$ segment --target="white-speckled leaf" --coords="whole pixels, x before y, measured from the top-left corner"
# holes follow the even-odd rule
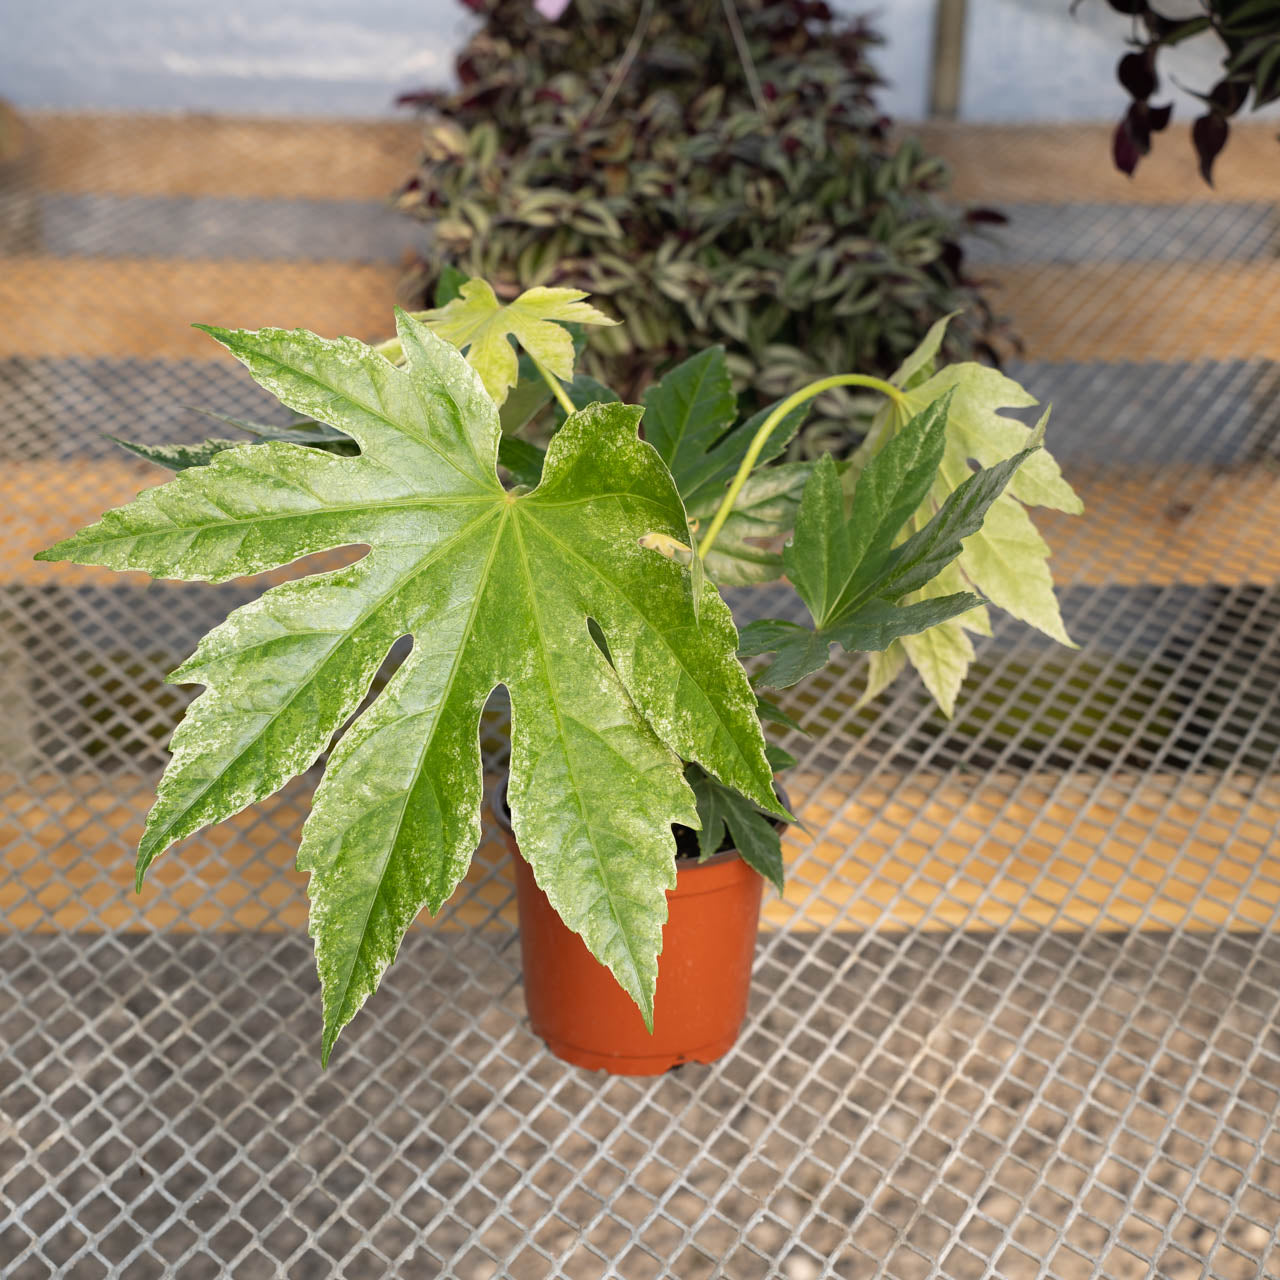
[[[513,711],[510,804],[521,849],[557,910],[650,1017],[667,891],[676,881],[671,823],[698,824],[680,761],[693,760],[770,811],[777,811],[752,691],[734,655],[738,638],[726,605],[707,583],[696,620],[688,569],[639,545],[646,533],[688,541],[687,521],[672,479],[656,453],[636,436],[640,409],[600,404],[573,415],[551,443],[539,488],[520,497],[503,489],[496,474],[499,423],[494,403],[458,351],[403,314],[397,318],[408,366],[400,369],[353,340],[326,341],[304,331],[212,331],[286,405],[351,435],[362,451],[349,459],[277,442],[226,449],[40,556],[213,582],[282,565],[312,552],[356,543],[370,550],[351,566],[276,586],[211,632],[173,678],[207,685],[173,738],[173,752],[139,850],[138,877],[165,847],[269,794],[315,761],[359,705],[393,642],[411,635],[413,649],[380,695],[335,747],[303,833],[298,865],[311,874],[312,923],[325,1012],[324,1053],[375,987],[421,907],[438,911],[464,874],[480,835],[479,711],[497,684],[509,689]],[[600,625],[613,665],[590,636],[588,618]]]

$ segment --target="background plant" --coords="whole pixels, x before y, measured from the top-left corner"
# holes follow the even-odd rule
[[[990,351],[992,312],[964,268],[961,238],[970,221],[999,217],[986,210],[958,216],[938,201],[948,182],[944,164],[912,140],[897,140],[874,100],[878,79],[869,58],[878,39],[865,22],[839,23],[827,4],[808,0],[697,0],[671,7],[640,0],[576,0],[558,22],[546,21],[524,0],[467,0],[484,24],[457,57],[457,90],[411,95],[427,113],[422,160],[401,194],[401,205],[432,226],[433,249],[416,276],[415,292],[429,302],[448,267],[488,279],[503,300],[538,284],[585,289],[624,322],[618,329],[591,334],[582,368],[633,400],[661,369],[708,345],[722,343],[746,409],[754,409],[835,368],[888,374],[939,316],[963,308],[965,319],[947,335],[948,359]],[[839,395],[827,397],[805,431],[806,453],[847,449],[860,429]]]

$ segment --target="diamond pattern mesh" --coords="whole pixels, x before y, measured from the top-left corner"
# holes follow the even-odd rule
[[[200,1276],[700,1277],[1093,1278],[1280,1277],[1280,931],[1280,780],[1280,502],[1276,502],[1274,364],[1256,355],[1179,365],[1030,360],[1012,371],[1055,402],[1055,444],[1092,510],[1089,520],[1045,519],[1077,651],[1054,647],[1009,620],[984,644],[954,721],[943,721],[910,679],[860,709],[861,663],[835,665],[788,701],[810,734],[783,740],[801,761],[789,786],[807,828],[788,837],[791,889],[767,902],[748,1022],[738,1047],[720,1063],[638,1081],[582,1072],[552,1059],[526,1027],[507,870],[491,829],[464,888],[437,921],[415,925],[393,970],[322,1074],[302,879],[290,865],[314,776],[161,859],[140,899],[131,890],[131,855],[172,728],[191,693],[159,678],[258,583],[199,589],[29,563],[34,548],[155,479],[101,437],[195,438],[204,425],[183,404],[262,418],[271,403],[223,361],[73,350],[69,331],[43,356],[12,325],[0,335],[6,525],[0,577],[0,1269],[6,1278]],[[1003,261],[1107,262],[1112,237],[1155,226],[1185,253],[1251,260],[1270,244],[1258,206],[1195,204],[1146,222],[1134,211],[1048,206],[1024,217]],[[54,243],[12,247],[27,275],[118,252],[164,222],[164,200],[148,185],[144,203],[58,199]],[[126,327],[135,307],[184,323],[183,273],[219,271],[205,244],[226,242],[208,214],[185,205],[164,245],[131,298],[93,300]],[[312,259],[308,237],[352,222],[281,203],[265,255]],[[503,769],[503,710],[486,713],[485,766]],[[767,592],[734,597],[742,619],[779,607]],[[106,148],[99,161],[118,194],[125,159]],[[176,297],[146,292],[168,271]]]

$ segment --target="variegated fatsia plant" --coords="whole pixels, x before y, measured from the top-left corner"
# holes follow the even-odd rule
[[[696,830],[704,857],[729,839],[764,876],[783,885],[773,772],[788,759],[765,741],[760,720],[787,718],[756,689],[786,686],[826,664],[833,645],[877,654],[877,685],[909,659],[948,708],[970,652],[964,629],[985,629],[985,597],[1065,641],[1041,543],[1023,505],[1079,506],[1035,432],[996,411],[1031,401],[1013,382],[976,364],[933,370],[939,326],[890,382],[849,374],[825,379],[741,423],[723,351],[713,347],[671,370],[633,407],[574,371],[576,327],[609,321],[573,290],[533,289],[504,307],[484,281],[467,280],[432,312],[397,315],[397,337],[377,347],[302,331],[206,329],[297,417],[287,429],[231,420],[256,439],[169,447],[127,446],[178,473],[38,557],[211,583],[261,573],[335,547],[365,548],[355,563],[277,584],[213,629],[169,679],[204,686],[178,728],[137,857],[137,880],[167,847],[267,796],[330,752],[300,843],[323,999],[323,1056],[378,983],[417,913],[438,911],[463,878],[481,836],[480,712],[496,687],[505,686],[511,705],[510,813],[521,851],[557,911],[651,1018],[667,893],[676,880],[673,823]],[[835,385],[867,386],[886,396],[886,409],[855,465],[776,463],[814,396]],[[813,622],[756,621],[739,634],[718,587],[764,582],[786,574]],[[413,648],[378,695],[350,724],[392,647],[407,636]],[[753,684],[738,656],[772,653]],[[523,431],[552,415],[545,448]]]

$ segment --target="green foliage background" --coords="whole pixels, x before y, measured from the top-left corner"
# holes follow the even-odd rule
[[[667,366],[712,343],[724,343],[745,410],[753,409],[833,370],[889,374],[942,314],[964,312],[948,334],[946,358],[965,358],[988,348],[994,329],[988,306],[963,271],[960,243],[966,219],[938,203],[947,183],[946,167],[912,140],[896,140],[874,100],[878,79],[869,58],[878,39],[864,23],[838,24],[825,4],[803,0],[738,0],[737,11],[758,83],[755,93],[720,0],[692,0],[674,7],[633,0],[575,0],[558,23],[546,22],[527,0],[468,0],[485,22],[457,58],[458,90],[410,95],[427,113],[421,164],[400,195],[401,205],[433,225],[433,253],[418,269],[412,289],[428,303],[448,266],[486,279],[505,300],[534,285],[580,287],[624,324],[592,335],[582,367],[632,401]],[[825,398],[802,438],[804,453],[846,452],[859,430],[844,392]]]

